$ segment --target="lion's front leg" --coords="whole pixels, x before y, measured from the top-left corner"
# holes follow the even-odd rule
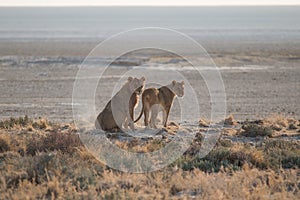
[[[129,123],[128,119],[127,118],[126,116],[124,123],[124,128],[127,129],[128,129]]]
[[[130,110],[126,110],[126,117],[125,121],[124,126],[127,126],[124,128],[128,128],[128,125],[134,132],[135,129],[134,122],[132,118],[131,119],[131,115],[129,111]]]
[[[128,123],[128,124],[131,129],[132,130],[134,130],[132,131],[136,130],[135,126],[133,121],[131,122]]]

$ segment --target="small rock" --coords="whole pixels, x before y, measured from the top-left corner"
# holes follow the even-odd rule
[[[275,124],[271,126],[272,129],[276,131],[281,131],[282,130],[281,126],[277,125],[279,124]]]
[[[264,123],[264,121],[262,120],[255,120],[254,123],[259,125],[263,125]]]
[[[29,125],[27,128],[27,131],[31,131],[30,132],[34,130],[35,129],[31,126],[33,125]]]
[[[288,127],[288,125],[289,125],[287,120],[281,120],[277,121],[277,124],[283,127]]]
[[[167,136],[168,135],[163,134],[162,137],[163,141],[164,140],[168,139]]]
[[[70,125],[68,124],[66,124],[62,126],[62,129],[69,129],[70,127]]]
[[[201,119],[199,121],[199,126],[204,127],[209,127],[209,122],[208,124],[207,120]]]
[[[287,121],[289,124],[294,123],[292,124],[297,123],[297,120],[293,118],[288,118]]]
[[[49,76],[47,72],[42,72],[38,74],[38,76],[47,77]]]
[[[178,127],[180,126],[175,122],[174,123],[173,121],[169,123],[169,126],[173,126]]]
[[[255,146],[255,144],[256,143],[252,142],[247,143],[251,146]]]
[[[160,133],[167,132],[168,132],[168,129],[165,127],[163,127],[160,132]]]
[[[233,126],[237,125],[237,123],[234,118],[233,115],[229,115],[224,121],[224,125],[228,125]]]
[[[237,135],[238,131],[234,129],[230,129],[226,128],[225,130],[224,128],[224,135],[232,136]]]
[[[296,130],[297,128],[298,127],[294,124],[290,124],[289,127],[290,130]]]

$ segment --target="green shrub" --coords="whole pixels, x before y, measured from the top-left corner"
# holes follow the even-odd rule
[[[29,119],[27,115],[26,115],[23,117],[15,118],[11,117],[11,118],[6,120],[0,121],[0,128],[4,129],[8,129],[12,128],[17,125],[22,126],[20,127],[24,127],[30,124],[31,122],[32,124],[32,120]]]
[[[268,137],[272,136],[273,131],[272,128],[250,123],[243,125],[242,128],[244,131],[240,134],[243,136],[248,137],[252,137],[263,136],[261,137],[268,136]]]
[[[266,155],[265,155],[269,168],[276,169],[278,169],[282,167],[285,168],[292,168],[296,167],[300,168],[300,146],[299,142],[295,141],[277,140],[267,140],[265,143],[264,148],[263,150]]]
[[[10,150],[10,147],[8,141],[5,139],[0,137],[0,153],[2,153]]]

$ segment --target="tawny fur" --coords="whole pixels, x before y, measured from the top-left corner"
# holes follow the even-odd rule
[[[121,129],[123,124],[127,129],[128,124],[133,131],[135,129],[133,119],[133,112],[135,107],[138,102],[138,97],[142,92],[143,88],[145,84],[145,78],[143,77],[140,79],[129,77],[127,81],[117,94],[109,101],[102,112],[98,115],[96,120],[95,125],[97,129],[101,129],[105,131],[117,131]]]
[[[149,88],[145,90],[144,91],[142,95],[142,108],[141,112],[139,116],[135,121],[136,122],[140,119],[143,113],[144,113],[144,122],[145,126],[149,126],[149,120],[150,110],[151,112],[150,127],[153,128],[157,128],[155,123],[156,123],[157,116],[160,111],[164,112],[163,113],[163,126],[166,128],[169,115],[175,96],[183,97],[184,93],[184,82],[178,83],[180,82],[172,81],[171,85],[163,86],[160,88]]]

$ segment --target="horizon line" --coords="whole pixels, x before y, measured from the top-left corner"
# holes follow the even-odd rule
[[[211,4],[213,5],[0,5],[0,7],[4,8],[7,7],[266,7],[271,6],[277,7],[286,6],[300,6],[300,4],[255,4],[243,5],[239,4],[225,5],[219,4],[221,5],[215,5]]]

